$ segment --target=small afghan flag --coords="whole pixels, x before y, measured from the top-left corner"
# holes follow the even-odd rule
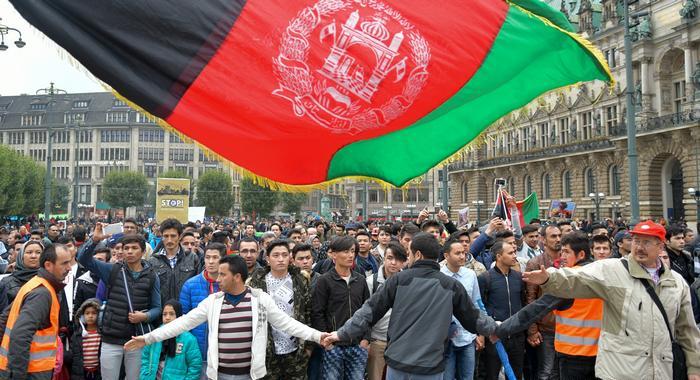
[[[514,218],[518,218],[520,227],[530,223],[531,220],[539,218],[539,201],[535,192],[531,193],[522,201],[516,201],[517,214],[515,216],[516,210],[509,210],[508,207],[503,207],[506,203],[506,198],[504,192],[498,191],[494,208],[492,213],[492,217],[494,216],[510,222]]]
[[[281,185],[315,185],[345,176],[372,177],[400,187],[461,150],[494,121],[549,90],[588,80],[613,81],[601,53],[576,33],[563,15],[539,0],[451,0],[438,2],[421,0],[122,0],[116,1],[61,0],[43,1],[9,0],[21,14],[132,105],[160,118],[164,126],[194,141],[264,182]]]

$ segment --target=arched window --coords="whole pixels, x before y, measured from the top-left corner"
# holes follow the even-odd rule
[[[596,191],[595,180],[595,175],[592,169],[593,168],[586,168],[584,171],[584,184],[585,194],[587,195],[591,193],[595,193]]]
[[[515,179],[513,177],[509,177],[508,179],[507,177],[507,188],[509,193],[513,196],[515,195],[516,189]]]
[[[609,178],[610,190],[609,188],[610,195],[620,195],[620,185],[619,170],[617,165],[611,165],[609,169]]]
[[[567,171],[566,171],[562,174],[563,196],[565,198],[572,198],[571,174],[571,173],[568,169]]]
[[[523,197],[527,197],[528,195],[532,193],[532,180],[530,175],[526,175],[524,179],[524,192]]]
[[[461,189],[462,189],[461,197],[462,203],[468,203],[468,185],[467,181],[463,181]]]
[[[543,194],[542,195],[543,199],[551,199],[551,176],[547,173],[545,173],[542,177],[542,190]]]

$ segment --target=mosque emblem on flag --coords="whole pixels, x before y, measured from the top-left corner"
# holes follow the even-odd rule
[[[412,105],[425,85],[429,75],[427,70],[431,55],[429,46],[418,30],[397,11],[381,1],[373,0],[322,0],[300,11],[283,32],[278,56],[273,58],[273,70],[280,86],[271,93],[291,102],[291,109],[295,116],[309,119],[322,127],[337,133],[356,134],[366,130],[382,127],[404,114]]]

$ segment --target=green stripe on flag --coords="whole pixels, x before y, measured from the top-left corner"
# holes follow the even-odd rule
[[[451,98],[437,109],[409,127],[373,139],[360,141],[345,146],[335,154],[329,165],[327,180],[347,176],[369,176],[383,179],[392,184],[400,186],[430,169],[461,149],[501,116],[526,104],[536,97],[550,90],[583,81],[598,79],[607,81],[611,79],[604,68],[593,55],[572,37],[528,12],[535,12],[534,7],[527,11],[511,5],[505,21],[485,61],[467,84]]]
[[[519,210],[522,216],[522,220],[526,225],[533,219],[539,218],[539,203],[538,199],[537,194],[533,192],[526,198],[522,201],[518,203]]]

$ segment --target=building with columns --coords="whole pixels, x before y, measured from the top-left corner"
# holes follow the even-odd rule
[[[463,159],[450,165],[449,172],[452,214],[464,207],[470,207],[473,221],[476,201],[484,201],[480,217],[483,222],[492,207],[496,191],[495,178],[507,178],[507,188],[518,200],[535,191],[540,199],[541,216],[545,217],[552,200],[560,200],[577,203],[574,218],[594,220],[617,217],[630,218],[625,90],[632,85],[636,106],[637,141],[640,217],[673,220],[684,219],[694,226],[698,218],[697,200],[687,190],[700,188],[700,20],[698,0],[641,0],[630,6],[633,44],[632,65],[634,83],[625,83],[624,30],[621,0],[545,0],[552,6],[563,11],[577,29],[603,52],[617,82],[612,87],[600,82],[592,82],[550,92],[535,100],[525,107],[500,119],[485,132],[485,143],[466,151]],[[604,195],[598,206],[599,216],[591,193]]]
[[[179,170],[188,174],[195,182],[203,172],[210,170],[220,170],[229,173],[232,177],[234,198],[233,213],[240,212],[239,175],[229,167],[209,157],[196,144],[183,142],[176,134],[169,133],[156,124],[155,120],[136,110],[107,92],[91,93],[38,95],[0,96],[0,142],[41,163],[46,163],[48,154],[52,154],[52,171],[55,178],[69,185],[71,192],[70,198],[72,204],[75,174],[78,167],[78,202],[80,215],[87,215],[105,205],[100,194],[104,177],[111,171],[136,171],[144,174],[153,185],[159,174],[169,170]],[[50,132],[54,135],[51,153],[47,152]],[[155,211],[145,204],[143,209],[138,211],[146,214]],[[73,208],[69,203],[68,210]]]

